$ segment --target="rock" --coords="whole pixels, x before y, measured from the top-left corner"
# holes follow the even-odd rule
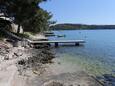
[[[18,57],[23,55],[23,53],[17,52],[19,53],[14,52],[14,55]]]
[[[6,56],[5,55],[4,60],[9,60],[9,58],[10,57]]]
[[[58,62],[59,66],[61,63],[62,62]]]
[[[19,63],[17,64],[21,65],[25,65],[25,61],[23,59],[17,62]]]
[[[61,83],[61,82],[53,80],[50,81],[43,84],[45,85],[42,86],[63,86],[65,85]]]

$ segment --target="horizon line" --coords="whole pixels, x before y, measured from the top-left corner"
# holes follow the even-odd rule
[[[70,23],[64,22],[66,23],[55,23],[58,24],[76,24],[87,25],[115,25],[115,24],[93,24],[81,23]]]

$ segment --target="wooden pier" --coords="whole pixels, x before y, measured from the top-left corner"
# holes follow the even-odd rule
[[[55,40],[57,41],[54,40],[52,41],[30,41],[30,43],[34,45],[39,44],[49,44],[49,45],[53,43],[54,43],[56,48],[57,47],[59,46],[59,43],[73,43],[77,46],[81,43],[85,43],[85,41],[83,40]]]

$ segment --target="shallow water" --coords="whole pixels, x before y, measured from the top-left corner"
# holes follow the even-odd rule
[[[49,37],[50,40],[66,40],[71,39],[69,40],[78,39],[82,39],[86,41],[86,43],[80,46],[69,46],[62,44],[60,44],[61,46],[55,49],[56,53],[57,56],[61,58],[62,58],[69,63],[70,62],[74,64],[78,65],[82,68],[84,69],[89,73],[96,75],[113,74],[114,74],[115,70],[115,30],[70,30],[66,30],[62,31],[55,31],[53,32],[57,35],[67,35],[64,37]]]

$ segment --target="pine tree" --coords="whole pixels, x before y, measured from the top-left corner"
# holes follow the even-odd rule
[[[22,26],[24,30],[26,30],[34,32],[42,31],[48,28],[48,27],[50,23],[50,19],[52,15],[46,11],[41,8],[40,8],[39,4],[43,2],[44,1],[48,1],[46,0],[1,0],[1,2],[0,3],[5,6],[7,10],[6,12],[7,16],[14,18],[14,23],[18,24],[18,29],[17,33],[19,33],[20,29],[20,26]]]

